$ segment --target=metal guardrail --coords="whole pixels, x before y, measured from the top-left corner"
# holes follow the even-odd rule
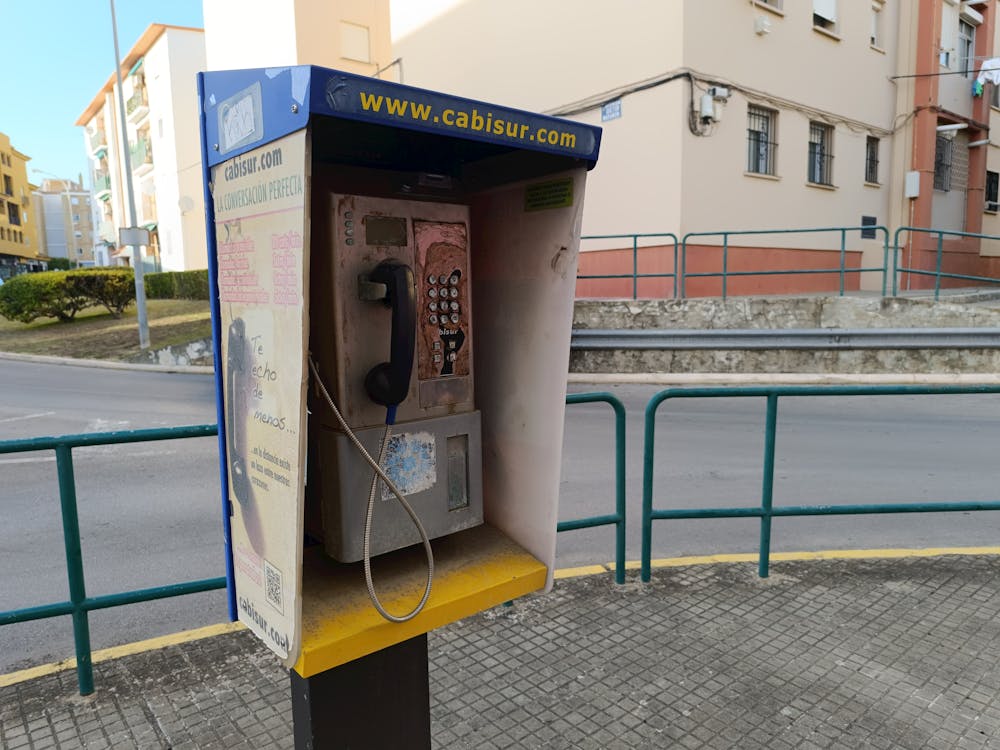
[[[771,518],[778,516],[806,516],[1000,510],[1000,501],[853,504],[846,505],[790,506],[773,507],[773,497],[778,401],[780,397],[933,395],[1000,393],[999,385],[972,385],[968,386],[811,386],[676,388],[665,389],[652,397],[645,410],[643,469],[641,572],[641,581],[649,582],[651,570],[652,524],[653,520],[759,517],[760,521],[758,576],[767,577],[769,573]],[[761,497],[758,507],[701,508],[691,509],[653,509],[653,476],[655,464],[655,427],[657,410],[665,400],[680,398],[761,397],[767,400]]]
[[[1000,236],[966,232],[905,226],[895,229],[893,239],[892,294],[896,297],[900,275],[934,277],[934,299],[939,300],[942,279],[954,279],[989,284],[1000,284],[1000,279],[980,276],[947,272],[943,271],[944,251],[944,237],[949,237],[993,240],[1000,241]],[[935,270],[931,271],[900,265],[900,234],[906,231],[910,236],[910,247],[914,242],[913,234],[936,236],[936,261]],[[883,287],[883,297],[885,292]]]
[[[0,442],[0,454],[46,450],[55,450],[66,562],[70,597],[68,601],[0,612],[0,626],[65,615],[72,616],[78,687],[81,695],[89,695],[94,691],[88,612],[100,609],[223,588],[227,585],[224,577],[199,580],[88,598],[86,591],[82,555],[72,450],[79,447],[214,436],[218,433],[216,424],[46,437]]]
[[[626,469],[625,465],[626,447],[626,415],[624,406],[618,398],[607,392],[570,394],[566,398],[567,405],[585,403],[604,402],[611,406],[615,415],[615,485],[616,489],[615,512],[611,514],[561,522],[557,526],[557,532],[561,532],[614,524],[616,528],[615,579],[618,584],[625,583],[626,507]]]
[[[617,349],[654,350],[824,350],[887,349],[1000,349],[1000,328],[963,328],[804,329],[628,329],[624,330],[602,329],[573,329],[570,348],[577,350]]]
[[[95,597],[86,596],[72,450],[80,447],[214,436],[218,435],[218,425],[197,425],[181,427],[95,433],[0,441],[0,454],[47,450],[55,450],[56,457],[65,553],[70,599],[66,601],[0,612],[0,626],[65,615],[72,616],[78,687],[81,695],[90,695],[94,689],[88,613],[94,610],[225,588],[226,577],[220,577],[167,585]],[[558,532],[609,525],[616,525],[615,581],[624,584],[626,513],[625,478],[625,409],[620,400],[610,393],[568,394],[566,404],[605,402],[611,406],[615,415],[615,513],[560,522],[557,527]]]

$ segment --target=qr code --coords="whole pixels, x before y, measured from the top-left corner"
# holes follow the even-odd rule
[[[278,612],[283,613],[282,575],[280,570],[275,567],[268,561],[264,559],[265,585],[265,597],[267,602],[276,608]]]

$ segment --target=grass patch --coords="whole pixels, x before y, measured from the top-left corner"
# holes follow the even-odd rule
[[[62,322],[49,318],[36,320],[28,325],[0,318],[0,351],[88,359],[120,360],[127,361],[139,355],[137,314],[133,305],[119,319],[115,319],[102,307],[89,308],[79,312],[72,322]],[[162,300],[147,300],[147,317],[150,334],[150,348],[157,349],[172,345],[184,344],[211,336],[210,310],[208,301],[166,299]]]

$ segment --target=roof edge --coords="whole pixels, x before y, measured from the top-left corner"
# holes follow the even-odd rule
[[[151,23],[121,60],[121,73],[123,78],[127,76],[132,68],[141,57],[145,55],[157,40],[169,29],[204,32],[204,28],[167,24]],[[103,104],[104,96],[111,91],[117,77],[113,72],[104,85],[98,92],[78,118],[74,125],[79,126],[86,126]]]

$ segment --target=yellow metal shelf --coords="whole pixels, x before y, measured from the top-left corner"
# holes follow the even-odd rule
[[[368,599],[362,564],[340,564],[326,557],[320,548],[306,549],[303,574],[302,649],[294,670],[303,677],[311,676],[544,587],[546,579],[546,566],[495,528],[485,525],[432,541],[435,560],[435,575],[432,592],[422,613],[406,623],[391,623],[381,617]],[[426,562],[420,545],[372,559],[373,576],[380,601],[389,613],[405,614],[421,599],[426,579]]]

